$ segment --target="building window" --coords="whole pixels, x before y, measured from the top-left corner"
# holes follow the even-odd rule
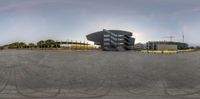
[[[112,39],[116,41],[118,39],[111,36]]]
[[[104,41],[110,41],[110,39],[108,38],[104,38]]]
[[[104,35],[104,37],[110,37],[110,35]]]
[[[119,37],[123,37],[125,35],[118,35]]]
[[[110,32],[110,34],[116,37],[117,37],[117,34]]]
[[[117,39],[121,41],[125,39],[119,38],[121,39]]]
[[[110,43],[104,43],[104,45],[110,45]]]

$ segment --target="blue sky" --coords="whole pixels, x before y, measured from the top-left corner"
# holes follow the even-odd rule
[[[200,4],[200,0],[0,0],[0,45],[1,45],[17,41],[35,42],[42,39],[47,39],[49,38],[57,40],[67,40],[71,39],[76,40],[86,40],[85,35],[90,33],[104,29],[115,29],[124,30],[128,31],[133,32],[133,36],[136,38],[136,42],[142,42],[144,43],[150,40],[170,40],[162,37],[173,35],[177,38],[173,39],[177,41],[182,41],[182,33],[184,33],[186,42],[192,45],[200,45]]]

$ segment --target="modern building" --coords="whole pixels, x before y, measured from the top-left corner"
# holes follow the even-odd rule
[[[149,50],[178,50],[187,49],[188,48],[188,44],[186,43],[179,42],[165,41],[150,41],[146,43],[146,49]]]
[[[129,50],[133,49],[135,41],[135,38],[132,37],[132,33],[130,32],[119,30],[107,30],[103,29],[103,31],[100,31],[87,35],[87,39],[90,41],[93,41],[96,45],[100,45],[103,50],[108,51],[116,51]]]

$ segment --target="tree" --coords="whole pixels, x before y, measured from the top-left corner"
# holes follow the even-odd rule
[[[56,42],[53,40],[49,39],[45,41],[46,48],[52,48],[56,46]]]
[[[17,42],[10,44],[8,46],[9,49],[15,49],[19,47],[19,43]]]
[[[29,49],[30,47],[31,49],[36,47],[37,46],[33,43],[29,43],[28,45]]]
[[[38,42],[37,45],[39,48],[44,48],[45,44],[45,41],[42,40]]]
[[[22,42],[16,42],[11,44],[10,45],[9,43],[8,48],[13,49],[22,48],[26,48],[27,47],[26,43]]]
[[[26,48],[27,46],[28,45],[24,42],[20,42],[19,44],[18,42],[18,48]]]
[[[37,45],[39,48],[56,48],[60,47],[60,44],[57,42],[53,40],[49,39],[45,41],[43,41],[43,40],[38,42]]]

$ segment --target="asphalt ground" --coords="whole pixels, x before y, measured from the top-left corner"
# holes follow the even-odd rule
[[[0,51],[0,99],[30,99],[34,98],[41,99],[83,99],[81,98],[90,99],[200,99],[200,52],[183,53],[173,54],[150,54],[131,51],[125,52],[114,52],[92,51],[60,51],[39,51],[17,50],[4,51]]]

